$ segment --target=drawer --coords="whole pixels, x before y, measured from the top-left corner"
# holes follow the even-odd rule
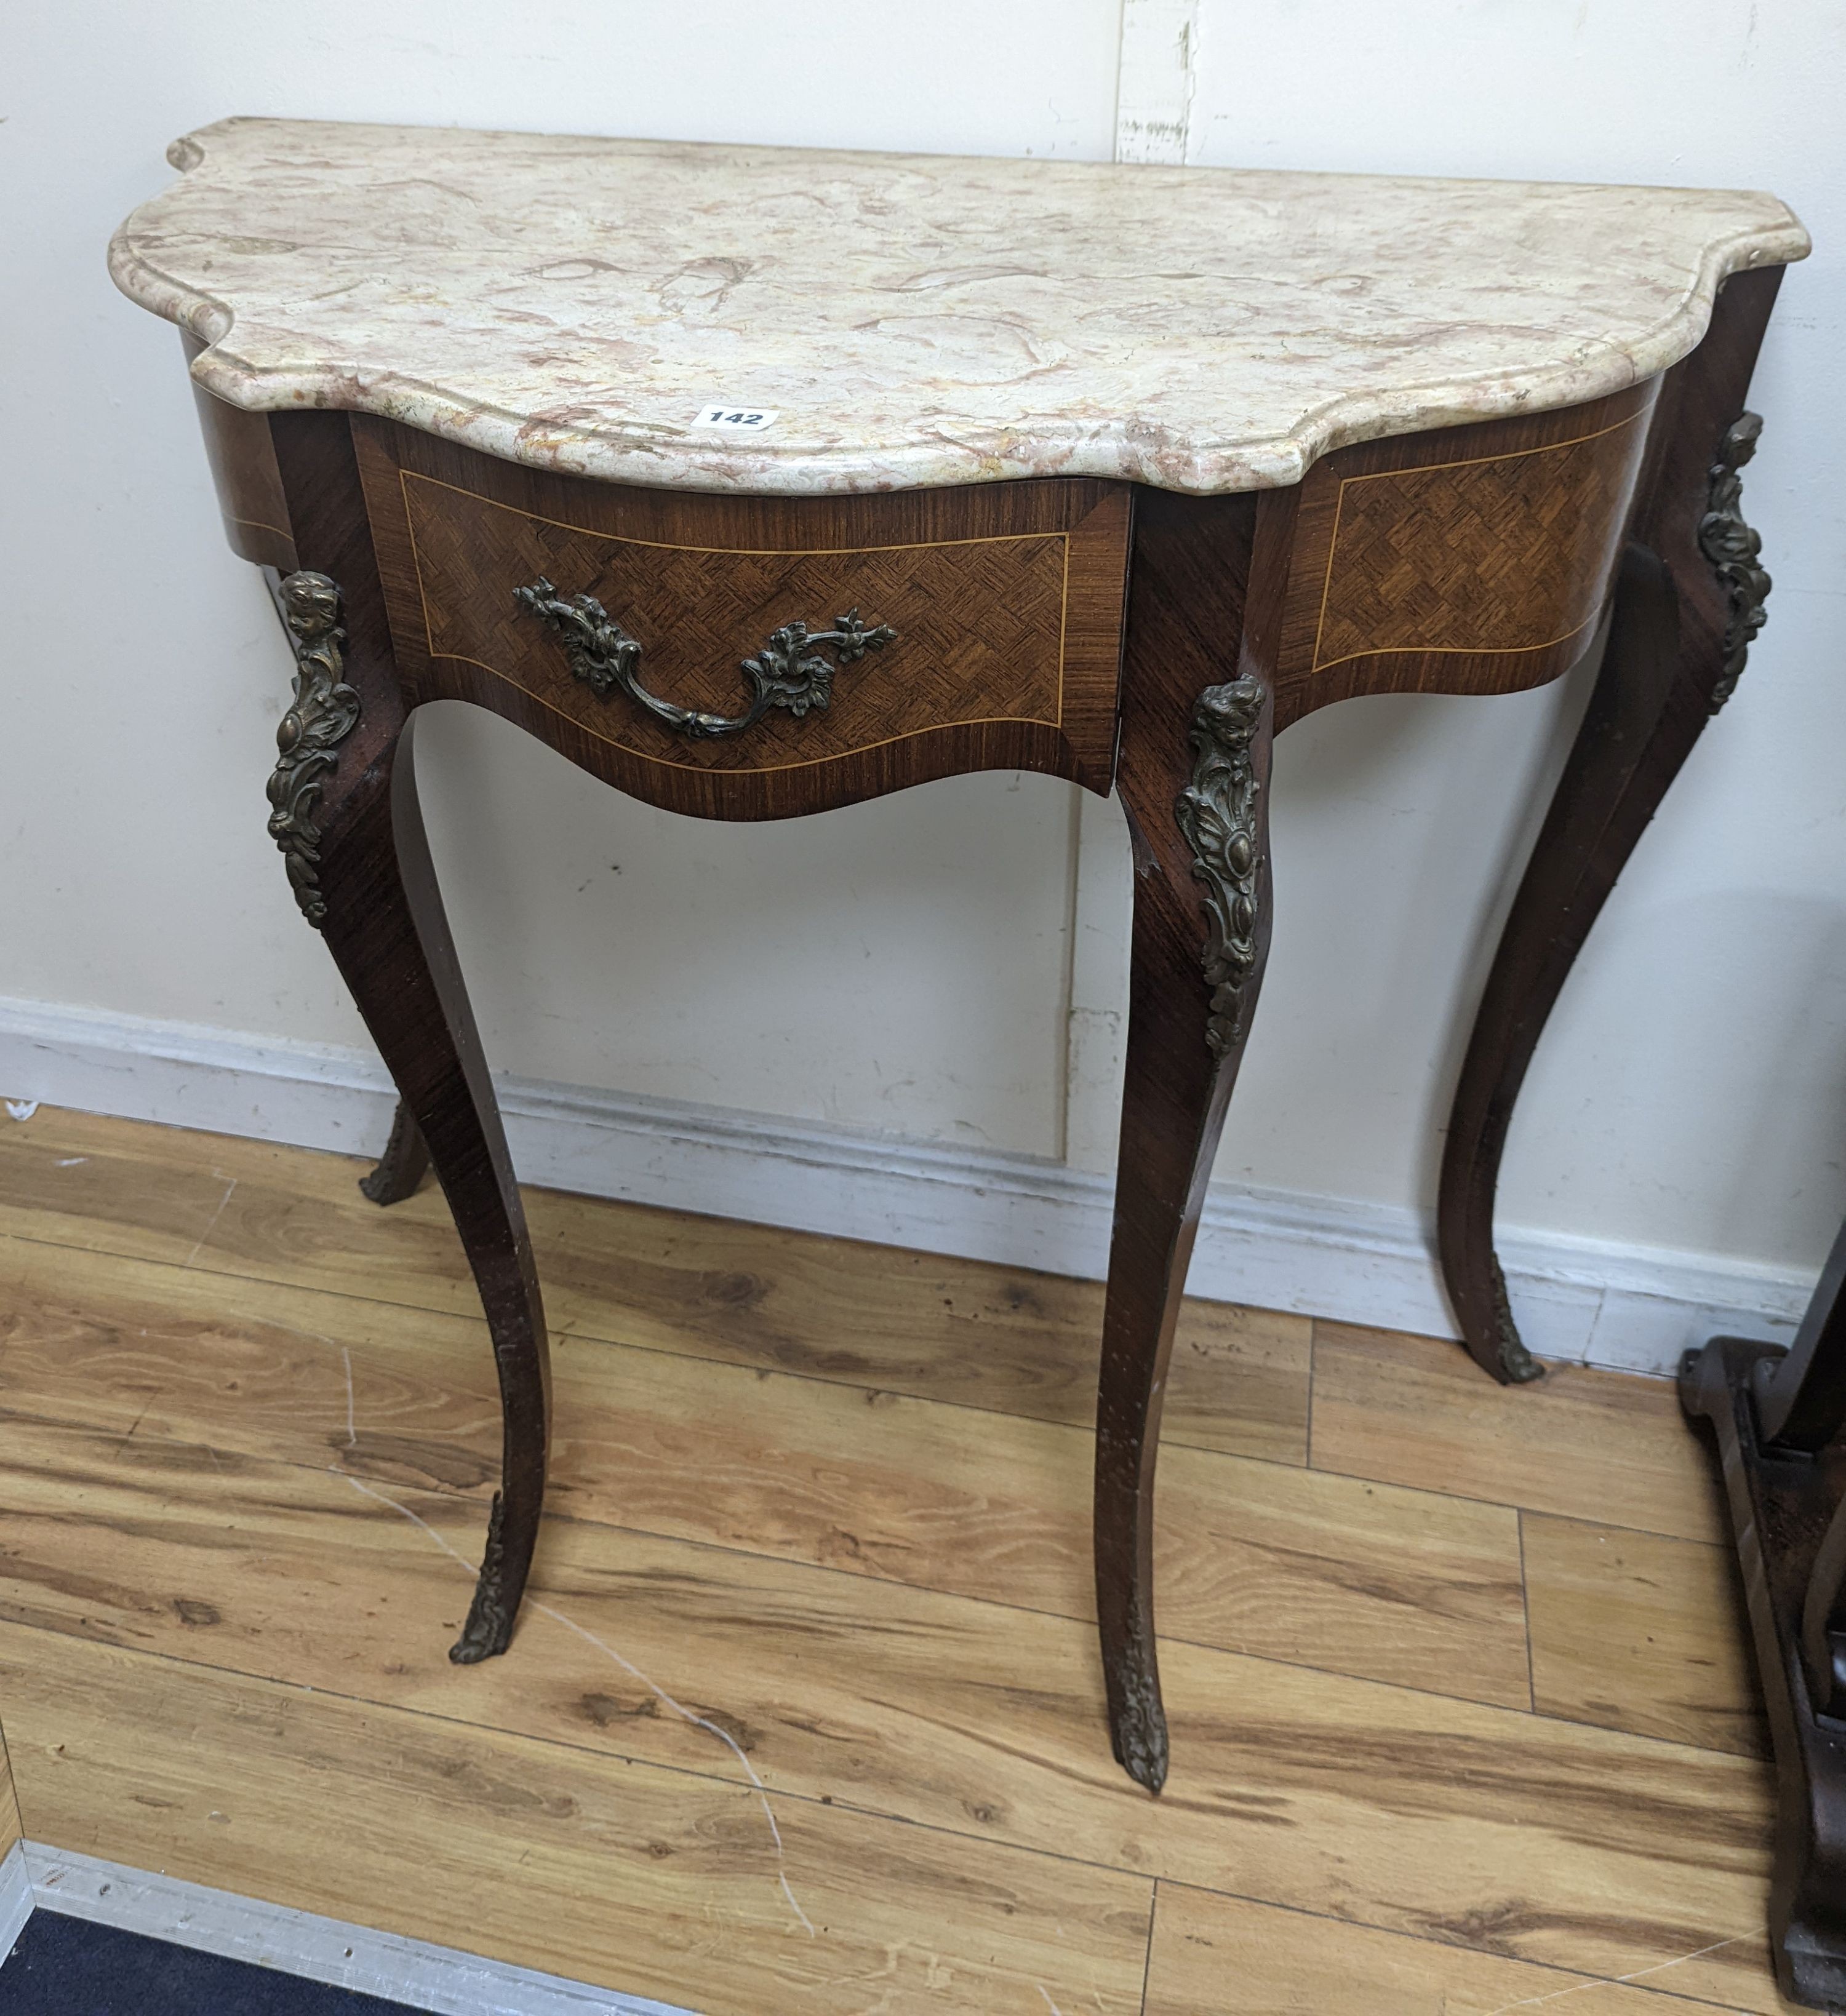
[[[354,429],[400,673],[414,699],[463,697],[512,718],[589,769],[652,801],[727,818],[787,815],[975,768],[1026,768],[1063,776],[1106,792],[1112,758],[1130,510],[1127,485],[1060,479],[849,499],[751,499],[639,489],[564,477],[485,457],[391,423],[355,418]]]

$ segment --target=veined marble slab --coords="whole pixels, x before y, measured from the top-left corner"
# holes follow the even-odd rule
[[[863,491],[1047,475],[1116,477],[1196,493],[1292,484],[1321,452],[1351,441],[1583,401],[1657,373],[1694,347],[1728,274],[1805,256],[1808,237],[1785,204],[1763,193],[1268,172],[746,147],[266,120],[226,120],[168,149],[184,178],[133,214],[111,243],[110,272],[129,297],[206,340],[194,376],[238,407],[362,409],[532,466],[648,485],[791,495]],[[758,429],[697,424],[712,407],[773,416]]]

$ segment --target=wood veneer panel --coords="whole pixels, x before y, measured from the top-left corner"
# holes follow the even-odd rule
[[[781,1798],[776,1803],[780,1852],[751,1787],[16,1627],[0,1629],[0,1677],[19,1730],[20,1784],[34,1838],[723,2016],[867,2011],[1044,2016],[1045,2000],[1125,2016],[1139,2006],[1151,1887],[1145,1880]],[[813,1929],[806,1930],[782,1892],[783,1876]]]
[[[1317,1323],[1312,1429],[1314,1467],[1691,1539],[1728,1545],[1724,1514],[1707,1453],[1683,1418],[1672,1383],[1578,1366],[1553,1365],[1541,1383],[1512,1392],[1484,1381],[1473,1363],[1449,1341],[1329,1323]]]
[[[1568,1997],[1570,2016],[1690,2016],[1711,2006],[1670,1993],[1672,1970],[1630,1987],[1423,1939],[1409,1938],[1321,1917],[1307,1918],[1266,1906],[1163,1881],[1158,1890],[1144,2016],[1494,2016]]]
[[[551,1500],[560,1514],[1073,1618],[1092,1618],[1087,1431],[567,1337],[557,1354],[559,1435]],[[485,1495],[495,1478],[497,1420],[480,1324],[153,1267],[13,1244],[0,1250],[0,1402],[12,1417],[83,1422],[112,1435],[135,1431],[184,1443]],[[1516,1516],[1508,1510],[1178,1447],[1169,1453],[1159,1547],[1165,1629],[1181,1639],[1523,1706],[1529,1698]]]
[[[1086,1427],[1093,1419],[1102,1288],[1098,1283],[537,1190],[526,1196],[553,1322],[560,1330]],[[31,1122],[0,1130],[0,1228],[37,1239],[472,1316],[478,1304],[445,1206],[434,1186],[385,1212],[359,1196],[355,1179],[362,1165],[341,1156],[43,1107]],[[1307,1317],[1191,1301],[1181,1316],[1166,1411],[1166,1440],[1276,1461],[1305,1462],[1311,1323]]]
[[[460,696],[502,712],[609,783],[675,809],[731,819],[790,816],[969,769],[1023,768],[1071,777],[1106,793],[1112,773],[1131,497],[1127,486],[1065,478],[844,499],[747,499],[588,483],[507,463],[359,416],[352,421],[400,671],[415,698]],[[650,691],[677,704],[734,716],[748,695],[737,665],[792,620],[822,631],[849,610],[897,631],[892,643],[835,672],[830,706],[800,718],[776,710],[737,737],[694,742],[658,722],[625,693],[600,697],[572,675],[558,639],[514,603],[513,591],[543,577],[567,596],[590,592],[644,648],[638,675]]]
[[[194,380],[192,388],[228,544],[240,558],[287,573],[298,567],[294,532],[267,413],[246,412],[209,393]],[[206,347],[187,329],[180,335],[189,365]]]
[[[538,1598],[610,1650],[538,1611],[504,1659],[466,1672],[449,1665],[441,1626],[467,1603],[470,1577],[425,1531],[329,1473],[132,1438],[9,1424],[0,1613],[33,1625],[27,1651],[9,1629],[0,1691],[17,1702],[15,1763],[34,1836],[226,1881],[193,1863],[214,1809],[232,1815],[216,1870],[243,1859],[245,1888],[264,1884],[265,1828],[320,1827],[301,1802],[454,1883],[446,1838],[499,1837],[503,1863],[583,1891],[608,1953],[629,1924],[625,1840],[664,1840],[671,1876],[702,1877],[687,1840],[706,1840],[718,1916],[759,1907],[779,1931],[771,1881],[737,1902],[723,1844],[740,1841],[758,1877],[769,1854],[760,1807],[705,1806],[695,1788],[712,1777],[747,1791],[744,1767],[720,1738],[673,1714],[613,1653],[744,1746],[788,1838],[790,1817],[866,1808],[954,1832],[891,1935],[936,1939],[936,1869],[959,1869],[979,1897],[1007,1881],[976,1849],[1025,1847],[1603,1975],[1669,1964],[1734,1935],[1743,1942],[1685,1964],[1682,1988],[1734,2007],[1772,2011],[1759,1955],[1770,1790],[1756,1762],[1170,1643],[1162,1648],[1184,1795],[1150,1802],[1113,1767],[1101,1729],[1093,1634],[1083,1624],[562,1521],[549,1526],[535,1574]],[[851,1834],[817,1871],[799,1844],[788,1870],[812,1918],[811,1887],[881,1910],[894,1879],[873,1838]],[[664,1833],[644,1779],[618,1781],[650,1824],[604,1844],[608,1761],[626,1756],[675,1769],[675,1823]],[[377,1884],[379,1864],[328,1870],[325,1833],[311,1856],[279,1867],[309,1907],[366,1917],[314,1885]],[[395,1492],[453,1546],[474,1532],[478,1511],[452,1496]],[[85,1634],[203,1663],[164,1676],[152,1659],[55,1650]],[[597,1835],[595,1859],[570,1861],[557,1826],[575,1835],[575,1799]],[[669,1950],[684,1913],[672,1891],[640,1891],[664,1910]],[[411,1707],[438,1719],[434,1757],[402,1716]],[[576,1920],[550,1964],[584,1972]],[[540,1728],[573,1746],[561,1765],[527,1742]],[[1074,1875],[1062,1894],[1072,1928],[1090,1900]],[[264,1672],[315,1687],[284,1699]],[[251,1832],[254,1797],[275,1816]],[[68,1793],[76,1764],[99,1774]]]
[[[1528,1513],[1523,1523],[1535,1704],[1541,1712],[1740,1754],[1767,1756],[1769,1749],[1759,1692],[1749,1658],[1747,1625],[1733,1556],[1724,1547]]]
[[[1520,689],[1560,675],[1588,648],[1610,587],[1646,448],[1657,380],[1603,400],[1559,411],[1361,444],[1322,458],[1300,485],[1278,655],[1278,728],[1311,710],[1359,693],[1407,690],[1490,694]]]

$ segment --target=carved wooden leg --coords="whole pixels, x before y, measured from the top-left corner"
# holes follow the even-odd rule
[[[363,1194],[381,1207],[402,1201],[415,1193],[429,1168],[428,1150],[413,1116],[401,1098],[396,1106],[388,1143],[377,1165],[358,1183]],[[285,635],[294,645],[297,626],[294,607],[301,601],[301,584],[308,574],[290,575],[287,588],[278,568],[267,565],[261,568]],[[271,831],[286,849],[290,846],[294,815],[276,794],[287,792],[293,781],[286,761],[271,789],[276,811]],[[350,720],[342,713],[330,725],[333,732],[326,748],[334,763],[315,767],[306,781],[319,790],[337,762],[337,747],[356,723],[356,711]],[[287,733],[297,711],[292,707],[283,726]]]
[[[450,1658],[467,1664],[506,1649],[527,1576],[542,1511],[549,1428],[549,1377],[545,1322],[530,1244],[492,1089],[440,899],[418,805],[411,751],[416,717],[412,715],[398,740],[343,798],[322,842],[319,880],[326,905],[323,931],[424,1140],[449,1201],[487,1315],[501,1390],[504,1435],[503,1490],[493,1499],[485,1556],[470,1615]]]
[[[1520,1339],[1492,1240],[1492,1217],[1498,1169],[1516,1099],[1543,1027],[1588,929],[1690,741],[1682,734],[1651,765],[1675,669],[1675,614],[1671,585],[1657,556],[1631,544],[1624,558],[1605,655],[1597,686],[1506,925],[1475,1023],[1449,1122],[1439,1191],[1438,1242],[1451,1302],[1468,1349],[1484,1370],[1505,1384],[1531,1380],[1543,1370]]]
[[[1574,959],[1616,879],[1707,722],[1729,695],[1762,617],[1768,580],[1758,563],[1758,540],[1740,517],[1739,469],[1752,453],[1760,422],[1740,412],[1779,272],[1738,275],[1722,292],[1704,344],[1668,376],[1629,548],[1624,557],[1599,680],[1501,938],[1466,1053],[1448,1127],[1439,1190],[1438,1244],[1450,1299],[1466,1347],[1482,1368],[1504,1384],[1532,1379],[1542,1370],[1520,1341],[1492,1242],[1493,1207],[1502,1153],[1518,1091],[1547,1019]]]
[[[409,1107],[399,1100],[386,1147],[375,1168],[358,1183],[362,1193],[373,1202],[384,1207],[409,1198],[417,1190],[429,1167],[429,1150]]]
[[[1163,619],[1173,598],[1160,596],[1157,567],[1183,557],[1158,537],[1162,510],[1184,527],[1184,506],[1146,506],[1136,587],[1136,650],[1159,658],[1165,675],[1130,698],[1119,775],[1137,862],[1126,1080],[1098,1407],[1094,1531],[1098,1607],[1112,1744],[1116,1758],[1138,1782],[1158,1793],[1167,1774],[1168,1746],[1156,1651],[1152,1570],[1155,1469],[1166,1371],[1202,1198],[1260,985],[1270,931],[1267,809],[1271,713],[1271,687],[1255,672],[1188,691],[1182,682],[1211,666],[1218,652],[1178,639],[1163,649]],[[1195,556],[1208,564],[1218,557],[1204,538]]]
[[[279,758],[269,787],[271,826],[305,917],[323,931],[435,1164],[480,1292],[495,1352],[504,1413],[503,1490],[494,1499],[483,1566],[468,1618],[451,1657],[466,1663],[505,1649],[523,1591],[542,1510],[549,1424],[546,1334],[530,1247],[492,1089],[446,923],[417,805],[411,754],[413,723],[406,719],[347,416],[302,411],[272,416],[270,425],[297,552],[315,568],[273,585],[297,662],[295,698],[278,733]]]
[[[503,1489],[493,1499],[485,1558],[469,1616],[451,1658],[468,1663],[505,1650],[517,1611],[541,1517],[550,1417],[546,1334],[532,1256],[493,1096],[442,908],[417,803],[412,752],[415,718],[404,721],[373,608],[359,598],[352,624],[358,645],[349,684],[340,589],[326,574],[303,571],[277,584],[279,603],[297,656],[296,693],[278,733],[279,759],[269,784],[270,824],[304,917],[322,931],[401,1093],[402,1105],[381,1172],[387,1189],[412,1179],[426,1141],[450,1204],[488,1318],[501,1388],[504,1430]]]

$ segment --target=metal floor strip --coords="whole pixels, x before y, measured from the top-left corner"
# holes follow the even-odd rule
[[[30,1841],[17,1844],[0,1863],[0,1957],[9,1950],[34,1908],[43,1908],[331,1985],[414,2004],[440,2016],[694,2016],[692,2011],[398,1935]]]

